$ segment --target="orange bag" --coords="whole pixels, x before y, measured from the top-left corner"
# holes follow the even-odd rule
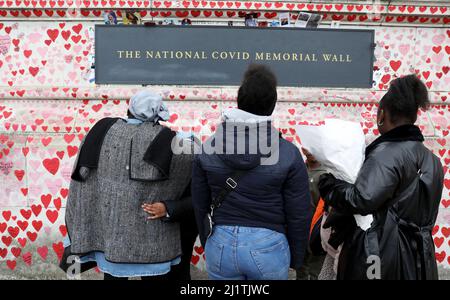
[[[314,214],[312,220],[310,230],[310,235],[320,219],[321,222],[321,219],[324,213],[324,209],[325,203],[322,198],[320,198]]]

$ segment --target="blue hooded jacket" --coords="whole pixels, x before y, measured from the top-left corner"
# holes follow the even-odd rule
[[[270,134],[276,132],[278,143],[277,151],[278,159],[274,164],[260,164],[264,156],[259,149],[255,154],[251,154],[249,145],[253,139],[251,130],[232,128],[227,121],[221,124],[223,132],[223,147],[230,146],[227,139],[230,135],[234,137],[230,142],[236,151],[237,136],[245,136],[245,154],[210,154],[203,152],[195,156],[193,163],[192,190],[192,199],[200,234],[200,240],[204,246],[207,238],[202,236],[205,216],[210,210],[212,198],[217,195],[225,184],[226,179],[237,169],[246,170],[245,174],[239,179],[237,188],[228,194],[220,207],[214,211],[214,225],[225,225],[266,228],[286,234],[290,246],[291,256],[291,267],[297,269],[301,267],[308,242],[312,213],[308,176],[305,164],[298,148],[281,137],[277,130],[273,128],[270,122],[266,123],[272,130],[264,130]],[[217,132],[202,147],[209,142],[216,146]]]

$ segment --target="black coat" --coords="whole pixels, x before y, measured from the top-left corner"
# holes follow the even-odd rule
[[[180,264],[172,267],[169,276],[169,280],[191,280],[190,271],[191,261],[193,250],[198,233],[195,216],[192,205],[191,188],[189,185],[179,201],[165,202],[168,213],[170,217],[167,221],[178,222],[180,223],[180,232],[182,253]]]
[[[321,192],[328,204],[343,213],[349,214],[374,215],[374,221],[370,229],[366,232],[356,228],[345,240],[339,263],[338,279],[368,279],[367,272],[375,260],[367,260],[368,256],[375,255],[381,259],[380,279],[438,279],[438,274],[432,232],[437,216],[443,188],[444,173],[440,160],[423,145],[423,137],[418,127],[409,125],[396,128],[377,139],[366,149],[366,159],[354,185],[338,180],[322,179],[320,183]]]

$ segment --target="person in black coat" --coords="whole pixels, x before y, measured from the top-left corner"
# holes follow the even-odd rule
[[[438,279],[437,267],[432,232],[437,218],[443,187],[444,174],[440,159],[423,145],[424,138],[419,128],[415,124],[419,109],[427,109],[429,104],[428,92],[425,85],[414,74],[393,81],[387,93],[380,101],[377,118],[378,126],[381,136],[366,148],[366,158],[354,185],[337,179],[331,174],[322,175],[319,185],[321,194],[327,204],[343,214],[373,214],[374,220],[371,226],[366,232],[353,225],[353,230],[348,231],[339,260],[337,279],[376,279],[391,280],[396,279],[419,280],[429,280]]]

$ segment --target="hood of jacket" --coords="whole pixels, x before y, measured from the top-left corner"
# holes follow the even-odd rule
[[[215,147],[219,152],[217,154],[225,164],[234,169],[248,170],[256,167],[260,165],[265,157],[269,157],[275,151],[279,151],[278,146],[279,132],[272,125],[272,120],[271,116],[259,116],[237,109],[231,109],[224,112],[222,116],[223,121],[216,131],[213,143]]]

